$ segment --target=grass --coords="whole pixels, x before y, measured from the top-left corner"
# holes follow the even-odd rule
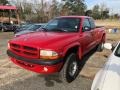
[[[114,42],[112,43],[120,41],[120,33],[114,34],[110,33],[108,34],[107,32],[106,37],[107,41],[110,42]]]
[[[95,22],[97,26],[105,26],[105,28],[109,29],[114,28],[118,28],[120,31],[120,19],[118,20],[96,20]]]

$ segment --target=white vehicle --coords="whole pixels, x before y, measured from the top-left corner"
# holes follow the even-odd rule
[[[108,59],[108,60],[103,69],[100,70],[96,75],[93,81],[93,83],[91,89],[92,90],[120,90],[120,41],[114,49],[112,53]],[[107,43],[103,46],[108,49],[112,49],[112,45],[109,43]]]

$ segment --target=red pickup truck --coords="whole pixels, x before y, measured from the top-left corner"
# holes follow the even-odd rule
[[[39,73],[44,74],[49,74],[59,72],[62,79],[63,80],[67,82],[72,82],[76,77],[79,73],[79,61],[83,59],[81,58],[91,50],[96,47],[97,47],[99,51],[102,51],[104,42],[105,42],[105,36],[106,36],[105,32],[104,27],[96,27],[92,18],[91,17],[83,16],[60,16],[62,17],[53,18],[55,19],[51,20],[39,31],[22,35],[13,39],[8,42],[8,48],[7,53],[13,63],[17,64],[17,65],[29,70]]]

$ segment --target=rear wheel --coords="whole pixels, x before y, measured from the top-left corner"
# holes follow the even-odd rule
[[[71,55],[67,55],[69,56],[65,59],[67,60],[62,69],[60,73],[61,78],[63,82],[65,82],[69,83],[76,79],[76,78],[79,73],[79,69],[78,64],[77,55],[74,53],[69,54]]]
[[[104,47],[104,35],[103,37],[100,44],[98,45],[97,50],[98,51],[100,52],[103,51]]]

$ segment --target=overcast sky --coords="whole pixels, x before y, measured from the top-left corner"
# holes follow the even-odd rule
[[[99,4],[99,5],[104,3],[110,10],[110,13],[116,13],[120,14],[120,0],[85,0],[85,2],[87,5],[88,9],[91,9],[94,5]]]

